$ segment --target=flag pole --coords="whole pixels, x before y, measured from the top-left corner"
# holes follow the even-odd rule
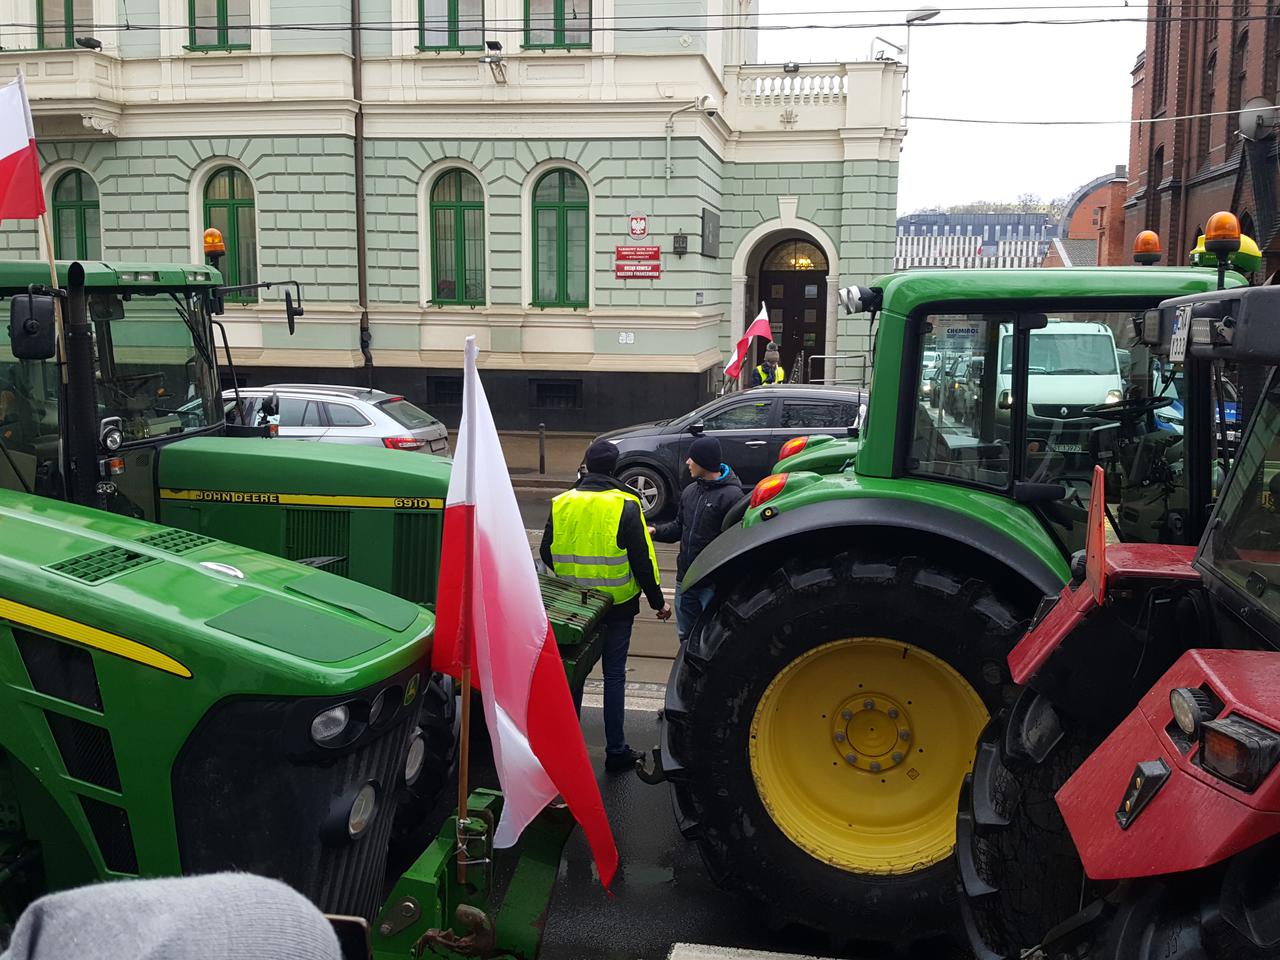
[[[474,591],[476,428],[476,356],[478,351],[475,336],[468,336],[464,350],[464,408],[463,423],[468,429],[464,463],[464,503],[468,504],[463,556],[462,601],[460,607],[458,649],[461,668],[461,703],[460,748],[458,775],[458,883],[465,886],[469,856],[466,833],[469,827],[468,795],[469,791],[469,746],[471,719],[471,678],[474,631]]]

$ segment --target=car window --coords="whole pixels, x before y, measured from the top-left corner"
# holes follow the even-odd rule
[[[706,430],[717,430],[759,428],[768,427],[772,402],[771,400],[741,403],[728,407],[705,419],[704,424]]]
[[[260,398],[256,397],[242,396],[241,401],[241,413],[237,415],[235,400],[231,398],[225,401],[225,415],[228,423],[241,424],[252,426],[257,425],[256,419]]]
[[[402,398],[397,397],[381,402],[377,406],[400,425],[412,430],[437,424],[439,420]]]
[[[781,428],[842,428],[852,425],[856,417],[856,409],[849,404],[825,401],[810,401],[784,400],[781,418]]]
[[[321,417],[320,402],[295,398],[281,397],[280,406],[279,427],[318,427],[323,425]]]
[[[331,426],[338,427],[360,427],[370,425],[370,421],[365,418],[360,412],[350,405],[335,403],[325,403],[325,409]]]

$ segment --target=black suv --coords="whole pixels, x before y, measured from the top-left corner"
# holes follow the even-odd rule
[[[729,393],[681,417],[633,426],[607,433],[598,438],[612,441],[619,449],[618,477],[639,495],[646,514],[653,519],[664,513],[690,478],[685,464],[690,443],[701,432],[718,438],[722,446],[723,457],[748,490],[768,473],[777,460],[782,443],[791,438],[816,433],[843,433],[858,420],[860,406],[867,400],[863,389],[781,384]]]

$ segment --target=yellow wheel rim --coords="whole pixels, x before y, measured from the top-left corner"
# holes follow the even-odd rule
[[[988,717],[984,704],[967,681],[946,662],[916,646],[881,638],[858,637],[833,641],[810,650],[787,665],[766,688],[752,718],[749,746],[750,762],[758,793],[774,822],[790,840],[816,858],[852,873],[907,874],[947,858],[954,847],[957,796],[965,774],[971,769],[976,740]]]

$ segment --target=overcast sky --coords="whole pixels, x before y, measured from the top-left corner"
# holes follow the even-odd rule
[[[1119,0],[1115,10],[1050,9],[1001,12],[962,10],[976,6],[1015,6],[1019,0],[932,0],[943,12],[928,24],[911,29],[909,113],[920,116],[1026,119],[1125,119],[1130,114],[1130,73],[1145,40],[1145,23],[1121,23],[1043,26],[943,26],[949,21],[1145,16],[1146,2],[1134,0],[1127,11]],[[1048,128],[974,125],[910,120],[901,158],[898,211],[904,214],[923,207],[983,200],[1012,201],[1025,192],[1057,198],[1128,161],[1129,125]],[[869,59],[873,47],[895,53],[873,39],[877,34],[899,45],[906,45],[906,27],[895,26],[872,29],[761,31],[760,59],[765,62],[830,62]],[[861,10],[909,7],[900,0],[762,0],[763,23],[888,23],[905,19],[902,13],[872,14]]]

